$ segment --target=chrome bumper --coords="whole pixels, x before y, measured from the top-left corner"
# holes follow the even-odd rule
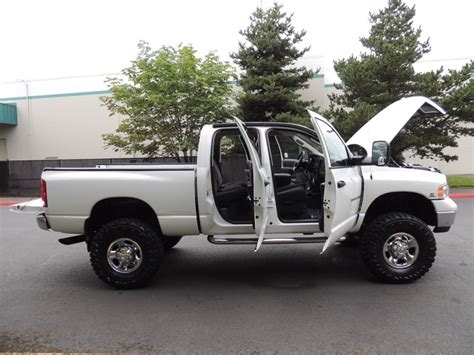
[[[43,213],[36,216],[36,220],[38,227],[44,230],[49,230],[50,228],[49,224],[46,217],[44,213]]]
[[[444,232],[448,231],[450,226],[454,224],[457,211],[457,205],[451,198],[447,198],[442,200],[432,200],[437,216],[437,223],[434,232]]]

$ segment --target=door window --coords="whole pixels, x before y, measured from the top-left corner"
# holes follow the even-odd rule
[[[345,144],[334,129],[324,121],[320,120],[318,122],[320,125],[323,138],[326,143],[331,164],[331,167],[349,166],[350,164],[349,156]]]

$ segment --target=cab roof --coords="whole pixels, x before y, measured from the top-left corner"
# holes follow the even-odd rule
[[[313,135],[316,134],[314,130],[302,125],[294,123],[282,122],[243,122],[248,127],[261,127],[282,128],[286,128],[297,129],[305,131]],[[213,128],[237,128],[237,124],[231,122],[229,123],[217,123],[212,125]]]

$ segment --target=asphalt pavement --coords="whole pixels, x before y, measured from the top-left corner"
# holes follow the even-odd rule
[[[445,353],[474,354],[474,235],[474,199],[460,199],[457,220],[450,232],[437,235],[438,253],[434,266],[424,278],[412,284],[390,285],[377,282],[367,273],[360,262],[357,248],[338,245],[319,256],[322,245],[263,245],[259,253],[253,253],[253,246],[217,246],[209,244],[204,237],[187,237],[167,255],[157,276],[147,289],[120,291],[106,286],[93,273],[84,244],[65,246],[55,241],[64,235],[38,230],[32,215],[11,214],[6,207],[0,207],[0,351],[71,352],[104,351],[108,352],[243,353],[335,352],[342,353]]]

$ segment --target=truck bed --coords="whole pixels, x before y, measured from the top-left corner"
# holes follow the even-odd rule
[[[66,233],[84,233],[84,224],[96,204],[107,199],[130,198],[141,200],[150,206],[157,216],[163,233],[166,235],[199,234],[196,210],[195,181],[195,165],[190,164],[182,165],[115,165],[99,166],[95,168],[46,168],[41,178],[46,181],[48,201],[48,207],[44,209],[51,229]]]

